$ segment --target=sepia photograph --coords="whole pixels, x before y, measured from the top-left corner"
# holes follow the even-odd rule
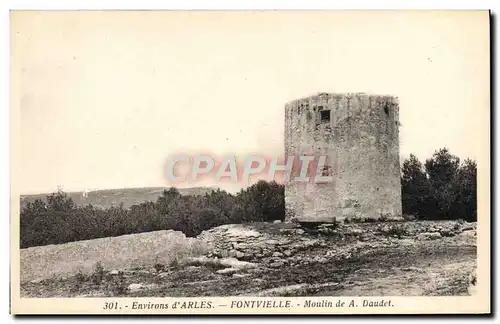
[[[11,162],[11,313],[18,314],[333,314],[490,313],[490,12],[485,11],[15,11],[10,12]]]

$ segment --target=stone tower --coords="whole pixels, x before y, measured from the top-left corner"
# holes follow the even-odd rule
[[[325,183],[301,182],[294,181],[293,177],[285,186],[285,198],[287,209],[287,219],[294,218],[303,222],[331,222],[353,217],[362,218],[400,218],[402,213],[399,153],[399,105],[397,97],[377,95],[369,95],[364,93],[342,94],[319,93],[313,96],[292,101],[285,105],[285,154],[297,156],[304,155],[327,156],[325,167],[326,173],[332,180]]]

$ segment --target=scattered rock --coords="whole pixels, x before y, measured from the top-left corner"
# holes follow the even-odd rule
[[[112,275],[117,275],[121,272],[120,271],[115,269],[115,270],[110,271],[109,274]]]
[[[257,264],[249,262],[243,261],[241,261],[235,258],[226,258],[220,260],[220,264],[227,267],[230,267],[238,269],[248,269],[257,267]]]
[[[427,232],[419,234],[417,238],[420,240],[434,240],[439,239],[442,237],[440,233],[438,232]]]
[[[349,232],[345,233],[351,235],[355,236],[358,236],[364,233],[363,232],[362,230],[357,228],[355,228],[351,229]],[[389,227],[388,232],[390,229]]]
[[[371,269],[366,269],[362,268],[362,269],[355,270],[355,273],[359,274],[368,275],[372,273],[374,271]]]
[[[239,271],[239,269],[233,268],[224,268],[226,269],[222,269],[215,271],[219,274],[231,275],[234,274]]]
[[[159,285],[155,283],[151,283],[153,284],[148,284],[142,287],[144,289],[152,290],[155,289],[159,288]]]
[[[299,235],[302,235],[306,232],[304,230],[299,228],[300,229],[296,229],[295,232],[295,233]]]
[[[281,220],[276,220],[272,223],[277,224],[281,223]]]
[[[274,268],[278,268],[283,266],[286,264],[282,261],[274,261],[276,262],[272,262],[270,265],[269,263],[269,267]]]
[[[233,243],[233,248],[237,250],[243,250],[248,248],[249,246],[249,244],[245,243]]]
[[[475,228],[474,224],[470,224],[466,223],[468,224],[464,224],[461,229],[463,231],[461,232],[466,231],[474,230]]]
[[[283,255],[284,254],[279,252],[275,252],[271,255],[274,257],[282,257]]]
[[[244,257],[244,253],[237,250],[234,250],[234,249],[230,251],[229,252],[228,254],[230,258],[238,258],[236,259],[242,258]]]
[[[239,258],[245,261],[252,260],[254,258],[254,254],[250,253],[244,253],[244,256],[241,258]]]
[[[142,284],[137,283],[133,283],[128,286],[128,289],[132,292],[140,290],[144,287]]]
[[[251,237],[257,237],[261,236],[261,233],[257,232],[257,231],[232,224],[229,224],[227,228],[226,235],[243,239]]]
[[[402,268],[401,270],[405,272],[416,272],[421,273],[425,272],[424,270],[416,267],[411,266],[411,267]]]
[[[440,232],[441,236],[446,237],[451,237],[456,235],[456,233],[451,230],[447,229],[442,229]]]

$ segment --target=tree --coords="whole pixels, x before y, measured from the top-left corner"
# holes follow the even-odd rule
[[[428,176],[430,186],[429,203],[434,204],[436,208],[435,209],[432,218],[437,218],[442,219],[453,218],[450,214],[452,210],[452,206],[457,201],[459,192],[458,172],[460,164],[460,159],[456,156],[452,155],[446,147],[435,152],[431,158],[426,160],[425,165],[425,170]]]
[[[428,209],[429,182],[423,168],[422,164],[415,155],[411,154],[409,158],[403,162],[401,184],[402,182],[402,198],[403,212],[404,214],[413,215],[418,217],[422,217],[429,212]]]
[[[76,208],[76,206],[74,202],[66,193],[62,191],[58,191],[57,193],[54,193],[48,196],[47,197],[47,208],[49,211],[62,212],[68,212]]]
[[[422,219],[456,219],[461,218],[470,221],[475,221],[477,217],[477,166],[475,161],[467,159],[461,163],[458,157],[450,153],[446,147],[435,152],[432,157],[426,160],[423,166],[413,154],[410,158],[404,161],[402,169],[402,200],[404,213],[415,215]]]
[[[285,216],[284,190],[284,186],[279,184],[274,181],[268,182],[262,180],[244,190],[240,191],[237,197],[245,212],[247,219],[244,221],[265,221],[284,220]]]
[[[452,209],[452,212],[456,218],[461,218],[470,221],[477,221],[477,166],[476,162],[470,159],[466,159],[462,164],[458,170],[457,180],[458,184],[458,190],[457,199]]]
[[[181,197],[181,195],[178,189],[172,187],[167,190],[163,191],[161,196],[157,198],[157,207],[161,214],[167,214],[169,209],[169,205],[173,202],[177,200]]]
[[[30,218],[31,217],[47,211],[47,206],[44,201],[40,199],[36,199],[36,200],[32,202],[28,202],[26,206],[23,208],[22,212]]]

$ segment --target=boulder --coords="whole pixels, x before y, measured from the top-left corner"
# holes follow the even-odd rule
[[[236,243],[234,244],[233,242],[233,248],[237,250],[243,250],[248,248],[249,246],[249,244],[247,243]]]
[[[143,284],[137,283],[133,283],[128,286],[128,289],[132,292],[138,291],[140,290],[144,287]]]
[[[220,260],[220,264],[224,266],[233,268],[238,269],[246,269],[253,268],[257,267],[257,264],[249,262],[243,261],[241,261],[235,258],[226,258]]]
[[[228,254],[230,258],[238,258],[236,259],[242,258],[244,257],[244,253],[237,250],[234,250],[234,249],[230,251],[229,252]]]
[[[321,257],[318,259],[317,260],[318,263],[322,263],[323,264],[328,262],[328,259],[324,257]]]
[[[282,261],[274,261],[276,262],[272,262],[270,265],[269,263],[269,267],[274,268],[278,268],[283,266],[286,264]]]
[[[223,269],[222,269],[215,271],[219,274],[230,275],[232,275],[240,270],[236,269],[237,268],[225,268]]]
[[[456,233],[451,230],[447,229],[442,229],[439,233],[442,235],[440,236],[447,237],[451,237],[456,235]]]

